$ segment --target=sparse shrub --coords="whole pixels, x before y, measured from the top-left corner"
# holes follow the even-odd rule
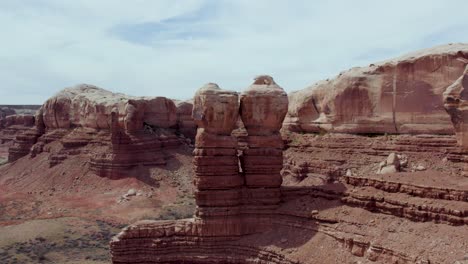
[[[157,218],[157,220],[174,220],[188,218],[192,217],[194,213],[195,209],[195,205],[193,204],[189,204],[185,205],[181,205],[168,207],[164,207],[161,212]]]
[[[318,137],[319,136],[323,136],[327,134],[328,133],[327,130],[326,130],[321,127],[319,127]]]

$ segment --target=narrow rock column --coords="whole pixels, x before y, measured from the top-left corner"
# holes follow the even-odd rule
[[[443,95],[444,99],[444,106],[450,117],[455,130],[458,145],[464,153],[468,154],[468,64],[462,76],[458,79],[450,86],[446,90]],[[468,177],[468,164],[466,164],[464,168],[464,175]],[[465,160],[468,161],[468,155],[465,155]]]
[[[258,76],[252,85],[245,90],[241,95],[240,103],[241,117],[248,134],[247,140],[248,144],[248,149],[244,150],[241,162],[246,182],[246,191],[244,195],[244,203],[247,211],[261,213],[262,210],[274,209],[280,203],[280,187],[282,182],[282,178],[280,172],[283,166],[283,142],[279,132],[288,109],[288,99],[287,95],[282,88],[275,83],[272,77],[268,76]]]
[[[239,105],[237,92],[221,90],[216,84],[209,83],[198,90],[195,96],[192,115],[198,127],[197,131],[193,162],[196,175],[195,180],[196,191],[195,193],[197,206],[196,219],[202,229],[200,235],[208,236],[240,235],[242,227],[240,212],[240,206],[242,202],[241,193],[244,179],[239,174],[239,164],[237,154],[237,139],[230,135],[235,126],[238,119]]]

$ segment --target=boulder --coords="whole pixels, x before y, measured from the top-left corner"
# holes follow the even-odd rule
[[[289,130],[300,132],[319,132],[323,130],[331,132],[356,133],[382,133],[417,134],[421,133],[432,134],[454,134],[450,118],[444,110],[442,94],[463,72],[468,59],[468,44],[449,44],[419,51],[397,58],[369,65],[368,67],[357,67],[341,73],[334,78],[319,82],[303,90],[297,91],[290,94],[289,107],[285,125]]]
[[[395,173],[400,171],[402,166],[400,159],[400,157],[403,157],[403,155],[398,155],[394,153],[390,153],[388,157],[383,161],[379,164],[379,168],[377,172],[377,174],[384,174]]]
[[[395,165],[388,165],[390,166],[386,166],[381,169],[378,173],[379,174],[386,174],[397,173],[398,171],[398,170]]]
[[[386,164],[387,166],[391,165],[395,166],[395,167],[398,171],[400,167],[400,161],[399,156],[394,153],[390,153],[386,160]]]

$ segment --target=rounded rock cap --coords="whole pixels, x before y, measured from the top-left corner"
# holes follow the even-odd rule
[[[288,97],[286,92],[277,84],[270,75],[261,75],[254,78],[254,83],[241,93],[240,105],[242,120],[250,136],[251,135],[268,135],[277,133],[281,129],[282,123],[288,110]]]
[[[194,97],[192,116],[195,122],[199,128],[204,128],[206,132],[216,134],[229,135],[234,128],[238,119],[239,111],[239,101],[237,92],[233,91],[223,90],[215,83],[209,83],[198,89]]]

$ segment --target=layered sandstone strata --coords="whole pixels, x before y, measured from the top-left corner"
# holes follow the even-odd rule
[[[25,129],[33,127],[35,120],[33,115],[26,115],[22,114],[18,115],[15,114],[7,116],[2,119],[2,124],[3,126],[0,132],[0,140],[2,143],[14,140],[17,134],[21,133]]]
[[[37,112],[36,117],[24,117],[14,122],[22,122],[34,127],[18,136],[13,146],[9,149],[11,162],[30,153],[32,158],[47,150],[48,154],[49,165],[54,166],[61,163],[68,158],[80,154],[88,155],[91,170],[102,176],[113,178],[128,177],[131,170],[143,166],[156,166],[165,164],[168,155],[164,150],[180,145],[181,141],[176,135],[177,123],[176,107],[173,101],[163,97],[134,97],[110,92],[95,86],[83,84],[64,89],[46,101]],[[45,145],[58,141],[60,144],[52,149]],[[11,118],[7,116],[6,123],[9,124]]]
[[[281,194],[280,187],[282,180],[280,173],[282,166],[282,152],[283,144],[279,131],[287,110],[288,102],[286,93],[268,76],[260,76],[241,96],[240,103],[236,92],[222,90],[215,84],[210,83],[198,90],[194,98],[193,117],[198,127],[197,131],[193,161],[196,175],[194,182],[196,187],[195,195],[197,207],[196,213],[193,219],[164,222],[149,221],[137,223],[129,227],[114,238],[111,244],[114,263],[135,263],[139,262],[158,263],[189,261],[193,263],[213,263],[222,262],[245,263],[250,258],[259,258],[258,263],[293,263],[279,254],[235,242],[246,235],[262,233],[273,227],[275,212],[281,203]],[[231,134],[239,121],[239,111],[248,134],[245,148],[240,149],[236,137]],[[185,252],[184,254],[173,254],[176,247]],[[234,256],[227,252],[236,252]],[[239,165],[238,152],[241,156]],[[206,252],[206,248],[213,249]]]
[[[8,150],[8,161],[10,162],[14,161],[23,156],[27,155],[29,152],[31,147],[35,144],[38,137],[39,136],[37,131],[34,127],[35,123],[35,117],[32,115],[28,115],[22,114],[20,115],[12,115],[5,117],[4,122],[4,129],[0,133],[0,140],[2,144],[8,142],[12,143]]]
[[[239,114],[239,104],[237,92],[221,90],[216,84],[209,83],[197,91],[194,98],[193,117],[198,128],[196,138],[193,162],[196,176],[194,181],[196,188],[195,196],[197,206],[196,219],[203,227],[203,232],[205,236],[242,235],[242,227],[240,211],[242,200],[242,189],[244,181],[239,172],[239,165],[237,155],[237,139],[231,133],[235,127]]]
[[[290,105],[285,124],[291,131],[304,132],[317,132],[321,131],[368,134],[372,133],[431,134],[453,134],[453,129],[449,117],[445,111],[442,95],[447,87],[460,77],[468,60],[468,44],[449,44],[415,52],[401,57],[369,65],[368,67],[357,67],[341,73],[334,78],[319,82],[305,89],[290,94]]]
[[[282,182],[282,178],[280,172],[283,166],[283,158],[282,154],[283,146],[283,142],[279,131],[281,127],[288,108],[288,100],[287,95],[282,88],[275,83],[272,77],[268,76],[258,76],[252,85],[241,94],[240,103],[240,109],[242,121],[248,134],[247,139],[248,149],[244,150],[241,159],[241,166],[245,177],[246,187],[246,191],[250,194],[245,204],[252,207],[269,205],[273,206],[279,204],[280,200],[280,193],[279,188]]]
[[[193,102],[194,101],[191,100],[187,101],[174,101],[175,105],[176,105],[177,121],[177,129],[179,133],[192,140],[194,140],[196,135],[197,127],[192,117]]]

